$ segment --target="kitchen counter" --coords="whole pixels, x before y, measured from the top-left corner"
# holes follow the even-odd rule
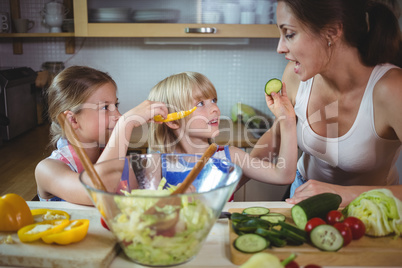
[[[219,219],[212,229],[206,241],[198,255],[193,260],[177,267],[239,267],[231,263],[230,258],[230,249],[228,219]],[[50,208],[83,213],[85,215],[89,215],[93,213],[98,213],[94,207],[81,206],[72,204],[67,202],[35,202],[31,201],[27,204],[32,208]],[[284,202],[229,202],[224,206],[224,211],[227,211],[232,208],[244,208],[252,206],[265,206],[271,208],[289,208],[292,206]],[[125,257],[124,253],[120,251],[110,264],[110,267],[144,267],[130,261]],[[102,228],[101,225],[100,220],[92,220],[91,224],[93,228]],[[344,267],[352,267],[350,266],[341,266]],[[101,229],[102,233],[105,229]],[[328,268],[332,266],[324,266]]]
[[[220,127],[219,125],[220,132],[218,136],[212,140],[219,145],[228,145],[235,146],[241,148],[252,148],[258,140],[257,138],[253,136],[251,132],[246,128],[244,124],[237,122],[233,124],[233,120],[225,119],[220,121]],[[129,150],[135,150],[139,148],[147,148],[148,146],[147,140],[148,136],[149,126],[146,124],[141,126],[134,129],[132,133],[130,141]]]

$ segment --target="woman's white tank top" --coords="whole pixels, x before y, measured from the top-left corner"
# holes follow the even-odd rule
[[[297,167],[303,177],[307,180],[311,179],[341,185],[388,185],[399,184],[398,173],[395,164],[402,146],[400,140],[389,140],[379,137],[376,132],[374,124],[373,91],[375,85],[380,78],[390,69],[399,67],[389,64],[377,65],[373,70],[363,96],[356,119],[349,131],[343,136],[336,138],[329,138],[318,135],[311,129],[309,122],[313,123],[322,120],[328,119],[335,115],[328,114],[324,115],[327,118],[322,118],[323,114],[319,111],[313,114],[306,121],[307,109],[308,103],[313,82],[313,78],[305,82],[301,82],[296,97],[295,112],[298,119],[297,126],[297,130],[298,144],[303,153],[298,162]],[[337,128],[336,124],[326,126],[329,128]],[[334,103],[332,105],[338,105]]]

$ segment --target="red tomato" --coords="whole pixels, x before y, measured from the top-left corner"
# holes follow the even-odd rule
[[[311,219],[307,222],[307,223],[305,227],[305,231],[308,233],[309,233],[316,227],[320,225],[326,224],[326,222],[322,219],[318,217],[316,217]]]
[[[296,263],[298,262],[295,262],[294,260],[290,262],[284,267],[287,268],[299,268],[300,266]]]
[[[348,225],[352,232],[353,239],[355,240],[359,239],[364,236],[366,229],[364,223],[359,219],[355,217],[347,217],[344,221],[345,224]]]
[[[303,267],[305,268],[321,268],[321,266],[313,264],[309,264],[305,266]]]
[[[108,230],[110,230],[103,218],[101,216],[100,220],[101,218],[101,223],[104,228]]]
[[[351,242],[352,238],[352,232],[348,226],[344,223],[338,222],[333,225],[341,234],[344,240],[343,247],[348,245]]]
[[[326,216],[326,222],[331,225],[334,225],[335,223],[342,222],[344,218],[342,213],[340,211],[336,210],[332,210],[328,212]]]

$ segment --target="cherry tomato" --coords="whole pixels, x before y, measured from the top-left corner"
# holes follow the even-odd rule
[[[299,268],[300,266],[296,263],[298,262],[295,262],[294,260],[290,262],[284,267],[287,268]]]
[[[308,233],[309,233],[316,227],[320,225],[326,224],[326,222],[322,219],[318,217],[316,217],[311,219],[307,222],[307,223],[305,227],[305,231]]]
[[[342,222],[344,218],[343,214],[340,211],[336,210],[332,210],[328,212],[326,216],[326,222],[331,225],[334,225],[335,223]]]
[[[341,234],[344,240],[343,247],[348,245],[351,242],[352,238],[352,232],[350,228],[344,223],[338,222],[333,225]]]
[[[101,223],[104,228],[108,230],[110,230],[108,226],[102,217],[99,219],[101,219]]]
[[[303,267],[305,268],[321,268],[321,266],[313,264],[309,264],[305,266]]]
[[[355,240],[359,239],[364,236],[366,229],[364,223],[359,219],[355,217],[347,217],[344,221],[345,224],[348,225],[352,232],[353,239]]]

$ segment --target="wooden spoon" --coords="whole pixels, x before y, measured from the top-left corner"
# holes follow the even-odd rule
[[[176,210],[176,217],[168,219],[164,221],[159,221],[152,226],[159,231],[164,231],[169,229],[175,226],[178,220],[179,213],[181,202],[181,197],[173,197],[166,200],[162,199],[158,201],[155,205],[151,207],[143,213],[146,215],[155,215],[163,213],[157,211],[156,207],[162,208],[167,205],[179,207]],[[214,143],[212,143],[197,162],[193,168],[184,180],[180,185],[175,191],[170,194],[173,195],[183,194],[197,177],[211,156],[215,153],[217,149],[217,145]]]
[[[66,135],[67,139],[73,147],[79,158],[83,166],[95,188],[106,192],[106,188],[100,178],[87,154],[77,136],[75,132],[67,120],[65,115],[63,112],[58,115],[57,119],[58,119],[60,125],[64,131]]]

